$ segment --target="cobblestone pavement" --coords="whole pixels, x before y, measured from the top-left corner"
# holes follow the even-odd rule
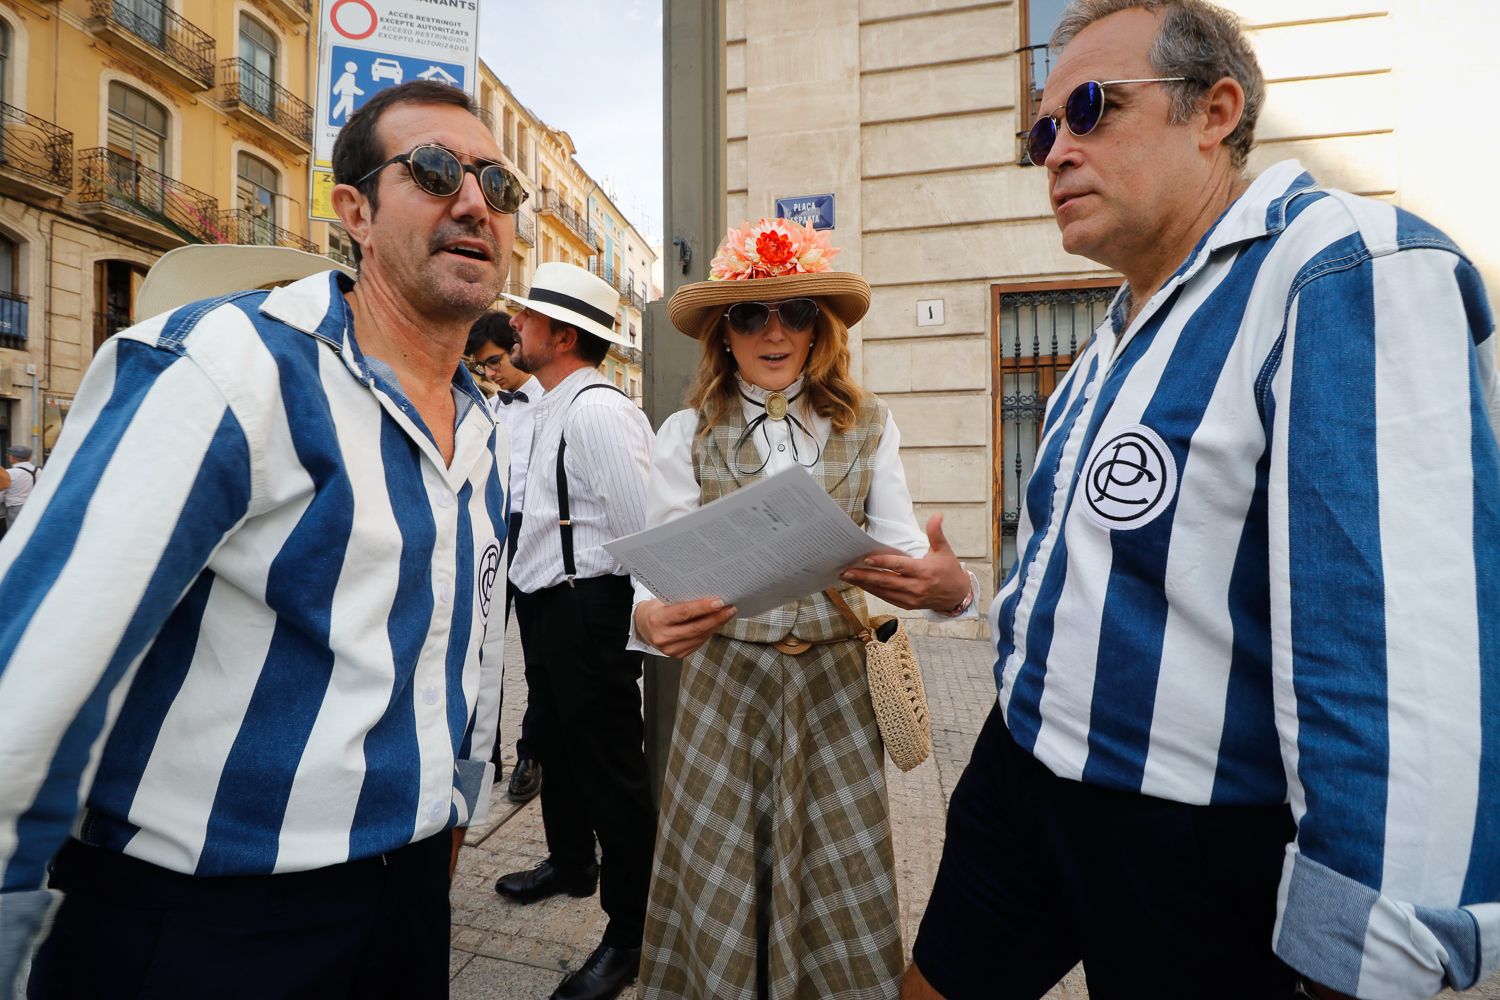
[[[526,906],[511,905],[494,894],[493,883],[501,874],[531,867],[547,855],[537,802],[514,807],[499,796],[500,807],[488,827],[471,831],[460,858],[453,889],[452,988],[453,1000],[546,1000],[566,971],[579,964],[599,941],[605,922],[596,897],[582,900],[559,897]],[[907,775],[887,766],[904,937],[909,949],[924,909],[942,849],[947,802],[994,699],[991,647],[985,641],[913,636],[923,668],[934,727],[934,757]],[[508,778],[525,698],[519,639],[512,623],[507,645],[508,673],[501,731],[512,743],[504,777]],[[1048,996],[1047,1000],[1088,1000],[1082,970],[1075,969]],[[1500,975],[1462,996],[1467,1000],[1500,1000]],[[633,986],[621,996],[635,1000],[637,993]]]

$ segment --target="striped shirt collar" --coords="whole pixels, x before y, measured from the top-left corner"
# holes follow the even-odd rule
[[[357,342],[350,309],[344,296],[355,287],[353,281],[341,272],[332,269],[273,289],[259,307],[263,314],[317,338],[333,348],[353,375],[364,384],[373,387],[378,380],[388,393],[404,397],[397,386],[382,378],[380,368],[389,373],[389,367],[382,364],[378,368],[367,361]],[[489,412],[485,398],[465,366],[457,362],[452,382],[456,395],[482,407],[484,412]],[[460,424],[469,407],[460,401],[456,422]]]
[[[1288,207],[1295,198],[1317,190],[1316,180],[1295,160],[1285,160],[1275,164],[1256,177],[1245,191],[1227,207],[1173,274],[1138,313],[1132,326],[1137,327],[1179,286],[1195,277],[1219,251],[1280,233],[1286,228]],[[1125,321],[1131,299],[1131,289],[1123,284],[1110,307],[1111,328],[1117,335],[1128,334]]]

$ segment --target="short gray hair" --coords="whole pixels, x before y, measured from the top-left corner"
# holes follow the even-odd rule
[[[1226,76],[1240,83],[1246,98],[1241,119],[1224,142],[1236,170],[1244,167],[1253,146],[1257,120],[1265,98],[1264,78],[1256,57],[1235,15],[1204,0],[1070,0],[1051,38],[1049,47],[1060,52],[1082,29],[1113,13],[1136,8],[1165,13],[1160,30],[1148,57],[1159,75],[1187,77],[1186,82],[1170,85],[1173,98],[1172,122],[1180,124],[1190,118],[1204,89]]]

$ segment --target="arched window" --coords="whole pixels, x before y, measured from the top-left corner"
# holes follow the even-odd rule
[[[0,103],[10,103],[10,92],[9,81],[11,64],[12,31],[9,24],[0,18]]]
[[[241,75],[240,86],[240,98],[263,115],[272,115],[279,54],[279,40],[271,30],[250,16],[241,15],[238,50]]]
[[[238,242],[270,245],[275,243],[273,228],[276,223],[276,199],[279,194],[280,175],[278,171],[268,163],[248,153],[240,152],[237,159],[237,199],[244,223],[238,236]]]
[[[110,150],[158,173],[164,173],[169,135],[169,117],[164,107],[146,95],[120,82],[111,82],[109,88],[109,113],[106,143]]]

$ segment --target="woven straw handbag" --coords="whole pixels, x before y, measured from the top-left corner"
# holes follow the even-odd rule
[[[823,591],[854,629],[857,637],[865,644],[868,682],[880,735],[891,760],[903,772],[913,770],[929,756],[933,747],[931,723],[921,670],[904,624],[895,615],[872,616],[867,624],[862,622],[834,588]]]

